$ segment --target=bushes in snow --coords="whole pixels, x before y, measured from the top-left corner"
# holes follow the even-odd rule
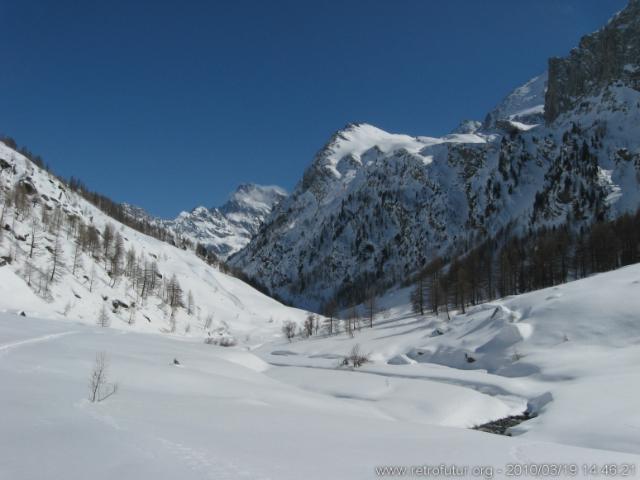
[[[282,331],[283,333],[287,339],[291,342],[293,338],[294,338],[296,334],[297,326],[294,321],[287,321],[283,324]]]
[[[206,338],[204,342],[205,344],[214,345],[225,347],[231,347],[237,345],[237,341],[234,337],[230,336],[224,336],[220,337],[210,337]]]
[[[341,366],[352,366],[353,368],[357,368],[369,362],[370,360],[368,355],[362,352],[359,344],[355,344],[349,354],[344,357],[342,361]]]

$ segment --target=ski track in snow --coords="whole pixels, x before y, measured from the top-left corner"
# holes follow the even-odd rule
[[[32,344],[37,343],[47,342],[62,337],[78,333],[77,331],[68,331],[54,334],[50,334],[19,341],[0,345],[0,352],[10,351],[10,350]]]

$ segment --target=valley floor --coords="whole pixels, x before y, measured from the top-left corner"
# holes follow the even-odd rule
[[[579,477],[585,477],[582,465],[637,464],[640,459],[640,415],[637,411],[638,374],[640,347],[636,300],[640,268],[636,266],[550,289],[482,305],[451,319],[412,316],[405,305],[406,291],[399,291],[385,298],[373,329],[363,328],[352,339],[344,334],[288,342],[283,339],[260,345],[226,348],[204,344],[199,338],[153,335],[93,326],[66,320],[48,320],[0,313],[0,479],[239,479],[364,479],[384,477],[375,467],[442,465],[461,467],[464,478],[507,477],[509,464],[576,464]],[[88,402],[88,380],[98,351],[108,354],[110,381],[118,384],[118,392],[101,403]],[[539,416],[514,427],[513,438],[475,431],[471,427],[527,410]],[[356,370],[337,367],[341,359],[357,342],[373,361]],[[416,470],[402,478],[426,478]]]

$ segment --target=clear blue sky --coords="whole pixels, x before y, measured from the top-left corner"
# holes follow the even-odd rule
[[[545,70],[548,56],[565,55],[584,34],[596,29],[626,4],[625,0],[392,0],[283,1],[275,0],[180,1],[0,0],[0,129],[45,158],[59,175],[81,177],[89,186],[118,200],[137,204],[158,215],[171,216],[197,205],[220,205],[239,182],[275,183],[291,190],[314,155],[333,132],[351,121],[364,121],[394,132],[430,135],[446,134],[465,118],[480,118],[514,87]]]

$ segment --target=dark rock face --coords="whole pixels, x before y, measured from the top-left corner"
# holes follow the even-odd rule
[[[604,87],[616,81],[640,91],[640,0],[630,0],[629,5],[600,30],[582,38],[580,44],[565,58],[553,58],[549,60],[549,72],[548,87],[545,99],[545,118],[547,122],[552,122],[561,114],[572,109],[586,96],[597,93]]]

